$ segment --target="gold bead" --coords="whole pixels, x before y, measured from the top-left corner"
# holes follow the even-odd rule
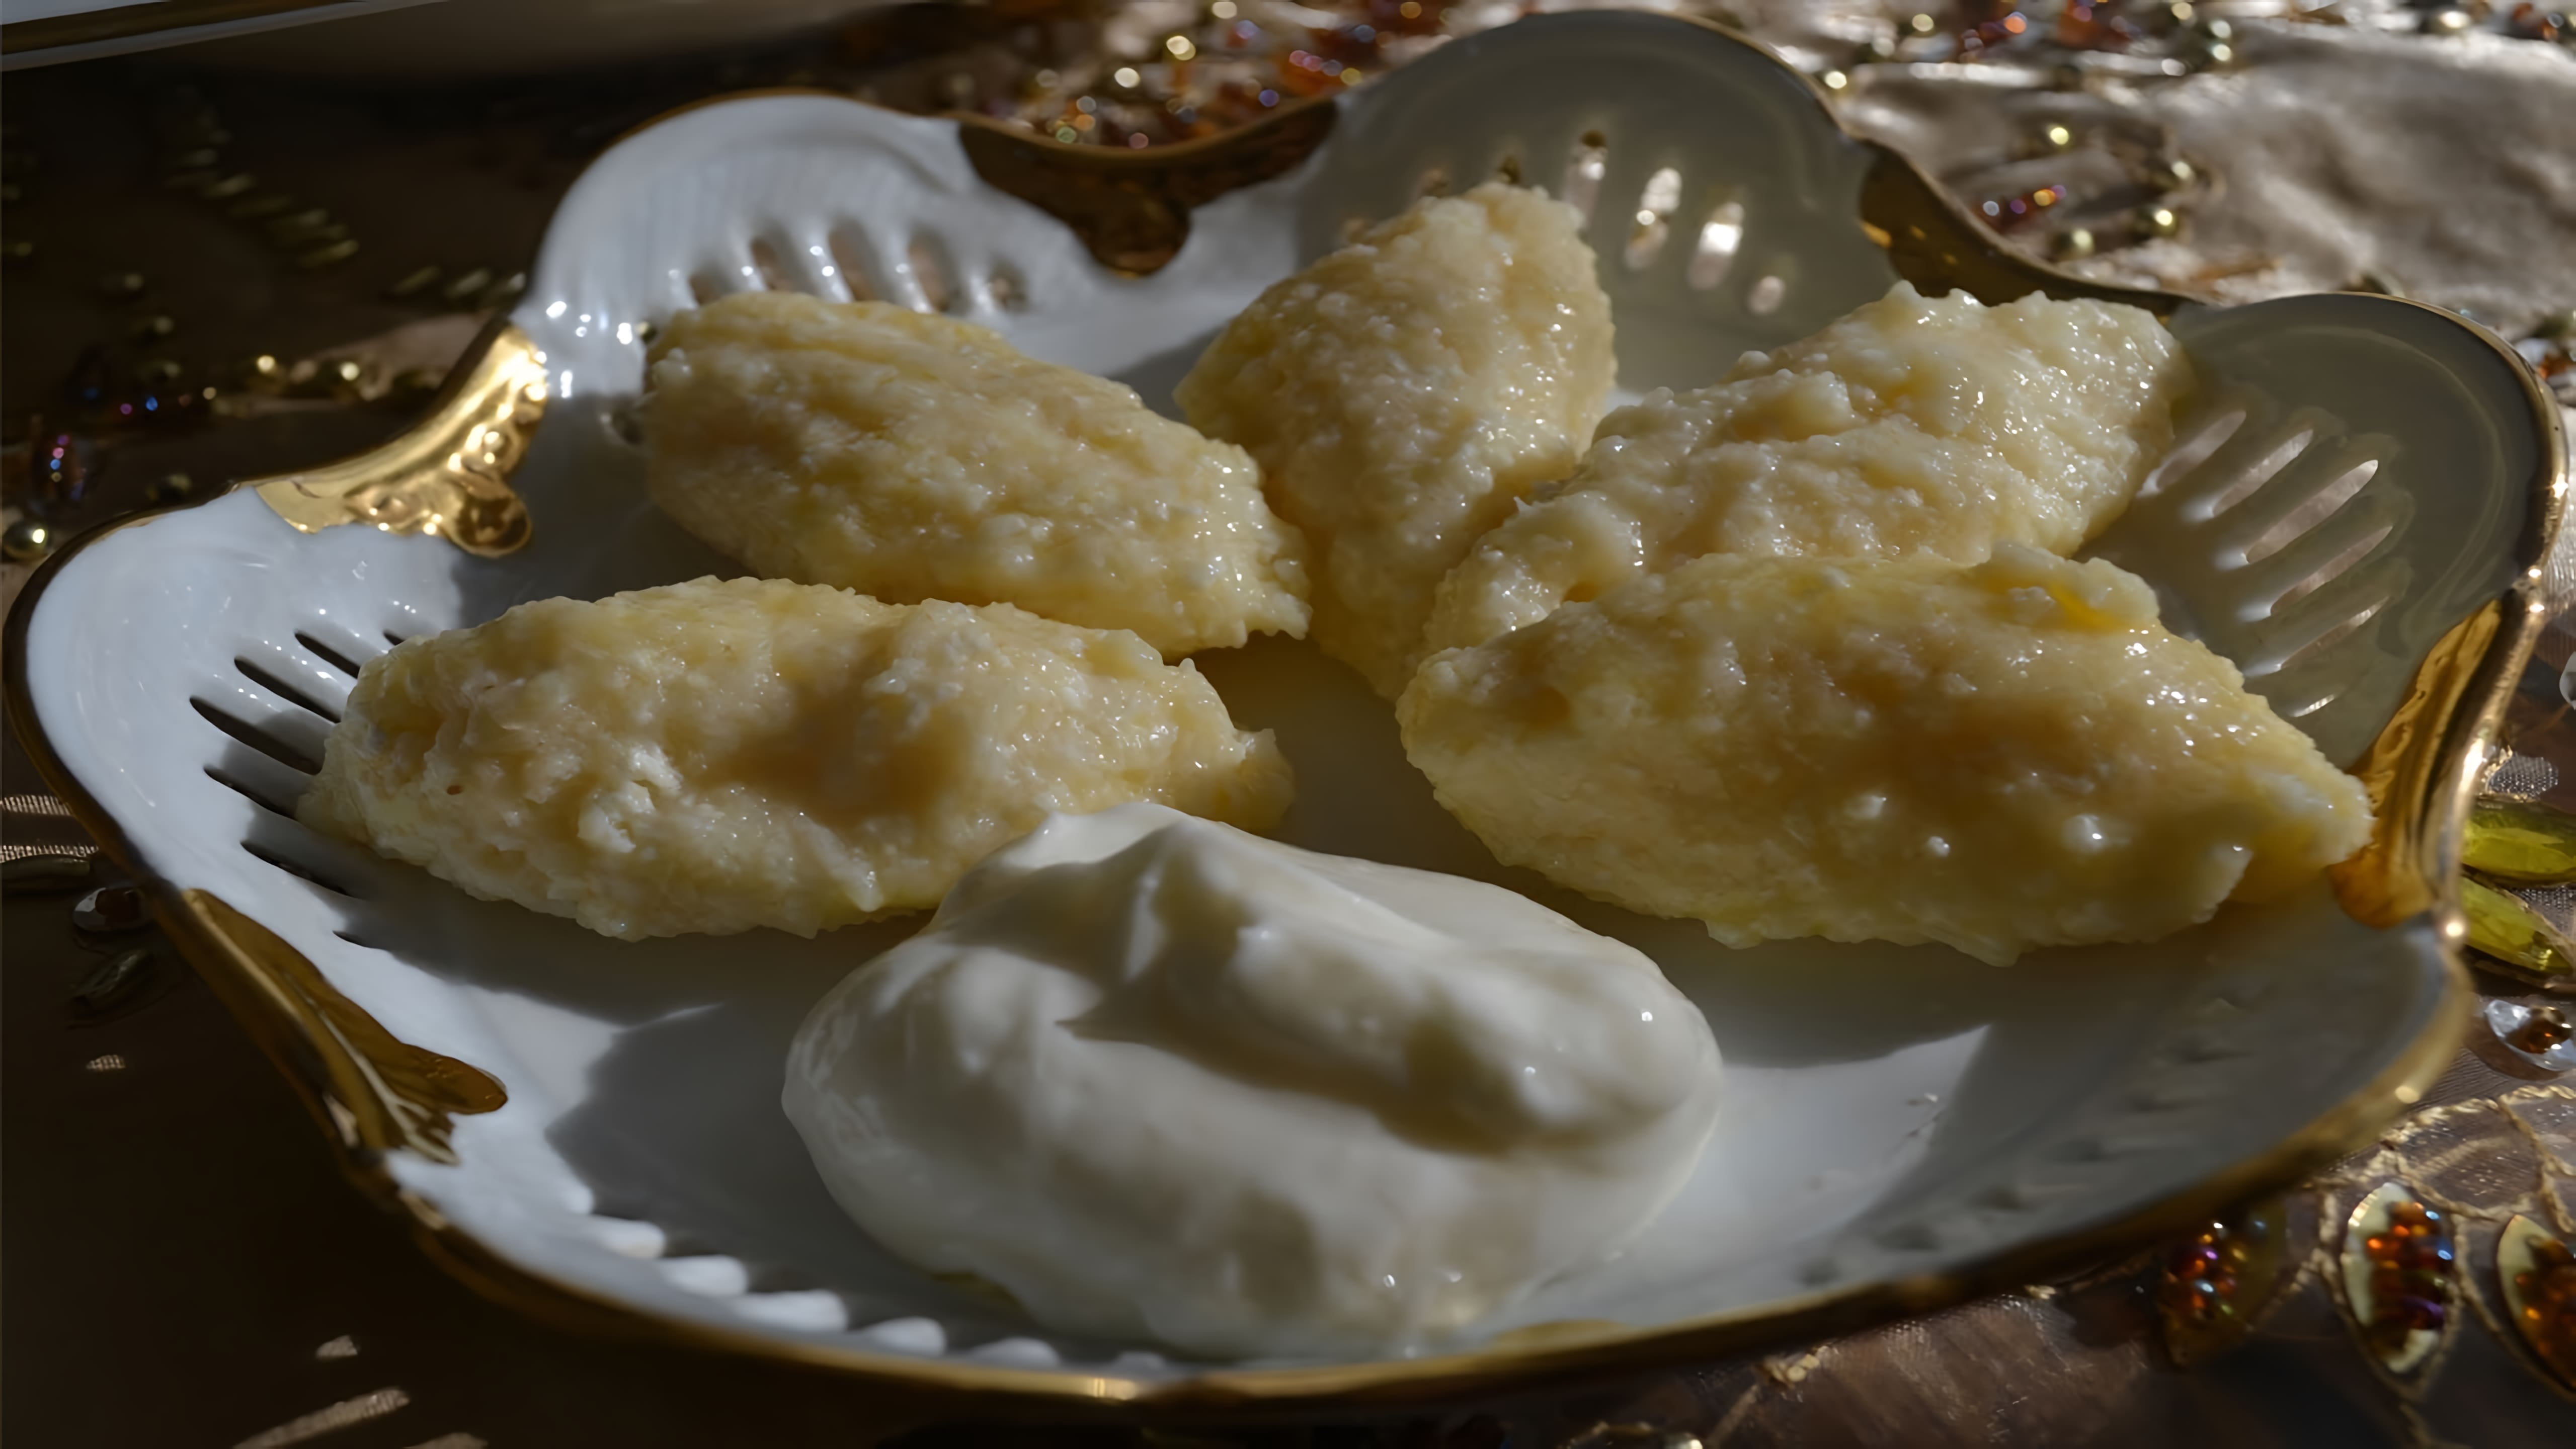
[[[2096,249],[2096,238],[2089,229],[2075,228],[2058,234],[2053,240],[2052,249],[2055,256],[2062,260],[2074,260],[2092,256]]]
[[[52,552],[57,540],[49,526],[32,518],[22,518],[8,525],[4,535],[0,535],[0,554],[10,562],[29,563],[40,561]]]
[[[2169,238],[2177,235],[2181,228],[2180,216],[2171,207],[2158,206],[2147,209],[2140,218],[2140,228],[2148,235],[2161,238]]]

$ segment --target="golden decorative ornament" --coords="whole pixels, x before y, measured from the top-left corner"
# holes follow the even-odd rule
[[[202,889],[181,892],[179,913],[207,930],[172,932],[183,943],[213,944],[227,957],[223,968],[200,972],[273,1057],[305,1050],[318,1053],[323,1082],[318,1110],[351,1148],[374,1151],[409,1150],[438,1163],[456,1162],[450,1143],[453,1117],[493,1112],[507,1103],[507,1092],[495,1078],[465,1063],[401,1041],[329,983],[312,963],[268,929]],[[300,1063],[289,1077],[307,1079]]]
[[[2472,808],[2463,841],[2462,865],[2491,881],[2518,886],[2541,886],[2576,883],[2576,815],[2538,802],[2491,796],[2480,799]]]
[[[2366,786],[2374,813],[2373,839],[2358,854],[2329,869],[2329,879],[2343,909],[2364,923],[2384,928],[2435,906],[2446,867],[2435,854],[2442,820],[2423,802],[2447,794],[2435,781],[2475,779],[2467,759],[2474,741],[2444,739],[2458,711],[2480,684],[2478,708],[2502,714],[2510,688],[2493,670],[2491,644],[2497,640],[2503,620],[2502,606],[2491,603],[2446,633],[2419,667],[2408,693],[2353,772]],[[2537,629],[2538,610],[2526,607],[2516,613],[2527,638]]]
[[[544,357],[516,326],[503,322],[486,333],[422,422],[371,453],[309,471],[248,484],[284,519],[304,533],[350,523],[368,523],[384,531],[443,536],[466,552],[490,558],[524,547],[532,533],[528,512],[508,481],[545,410],[548,388]]]
[[[2287,1241],[2287,1216],[2283,1204],[2273,1199],[2210,1222],[2164,1254],[2154,1289],[2154,1300],[2166,1350],[2177,1367],[2186,1367],[2235,1345],[2251,1332],[2253,1321],[2280,1286]]]
[[[2450,1329],[2456,1305],[2455,1247],[2448,1215],[2422,1202],[2402,1183],[2390,1181],[2358,1203],[2348,1222],[2341,1254],[2343,1296],[2364,1347],[2389,1373],[2403,1377],[2415,1373],[2430,1361]]]
[[[2576,989],[2576,946],[2541,914],[2512,893],[2470,878],[2460,881],[2460,902],[2468,924],[2468,944],[2514,975],[2554,989]]]
[[[2565,1011],[2553,1005],[2544,1004],[2527,1009],[2523,1021],[2503,1036],[2506,1044],[2523,1053],[2539,1056],[2576,1038],[2576,1023],[2572,1023]]]
[[[2503,1229],[2496,1247],[2497,1276],[2507,1315],[2531,1352],[2563,1386],[2576,1391],[2576,1256],[2565,1240],[2529,1217],[2516,1214]]]

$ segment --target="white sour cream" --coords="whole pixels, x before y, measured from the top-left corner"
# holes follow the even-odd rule
[[[1715,1120],[1720,1056],[1703,1018],[1643,954],[1501,888],[1455,877],[1306,852],[1152,804],[1051,819],[965,876],[921,934],[861,968],[817,1005],[793,1042],[783,1102],[835,1198],[885,1246],[924,1269],[980,1275],[1058,1331],[1155,1340],[1210,1357],[1399,1352],[1453,1335],[1550,1279],[1617,1253],[1687,1179]]]

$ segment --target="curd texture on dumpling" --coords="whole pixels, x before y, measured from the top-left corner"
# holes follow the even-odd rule
[[[1277,821],[1292,794],[1288,766],[1267,735],[1237,731],[1215,691],[1190,665],[1170,666],[1134,634],[1061,625],[1007,606],[891,605],[831,587],[774,581],[704,579],[587,602],[558,598],[523,604],[484,625],[409,640],[365,665],[297,815],[308,824],[417,865],[483,898],[513,901],[624,939],[771,926],[802,935],[937,902],[966,870],[1055,811],[1086,811],[1143,799],[1259,828]]]
[[[1429,659],[1398,706],[1405,747],[1446,805],[1503,860],[1640,912],[1699,919],[1729,945],[1792,937],[1944,943],[1993,963],[2048,945],[2151,940],[2209,917],[2224,900],[2271,898],[2360,848],[2372,823],[2364,789],[2251,692],[2227,660],[2162,628],[2149,585],[2103,561],[2079,564],[2007,543],[1988,564],[1964,568],[1929,556],[1873,563],[1710,556],[1635,582],[1484,644]]]
[[[1244,451],[1151,412],[1122,384],[1027,357],[984,326],[877,302],[835,303],[796,293],[749,291],[673,317],[652,350],[648,407],[648,484],[655,500],[687,529],[760,574],[855,589],[888,602],[1008,603],[1064,623],[1132,630],[1169,656],[1242,644],[1254,631],[1302,635],[1307,625],[1305,540],[1264,502],[1256,469]]]
[[[1271,505],[1310,540],[1315,641],[1392,699],[1422,654],[1421,634],[1442,576],[1533,487],[1572,471],[1604,409],[1615,375],[1610,312],[1574,210],[1537,192],[1490,182],[1455,198],[1426,200],[1268,290],[1220,334],[1174,394],[1194,424],[1211,436],[1242,444],[1260,464]]]
[[[1685,394],[1662,389],[1604,419],[1579,472],[1540,493],[1482,538],[1442,585],[1425,651],[1476,644],[1634,579],[1709,553],[1789,557],[1892,557],[1921,551],[1962,565],[1982,562],[1999,543],[2021,543],[2068,555],[2118,517],[2173,439],[2172,410],[2192,385],[2189,364],[2177,341],[2150,313],[2124,305],[2031,297],[1990,309],[1963,292],[1929,300],[1905,283],[1802,341],[1742,357],[1718,384]]]

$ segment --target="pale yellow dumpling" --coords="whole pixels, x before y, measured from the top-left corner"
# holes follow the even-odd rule
[[[1605,406],[1615,373],[1610,312],[1574,210],[1537,192],[1489,183],[1454,199],[1427,200],[1267,291],[1220,335],[1175,392],[1189,419],[1209,435],[1243,444],[1260,463],[1273,508],[1305,531],[1312,546],[1314,639],[1392,698],[1421,656],[1421,634],[1442,576],[1534,486],[1571,472]]]
[[[1406,748],[1448,807],[1500,857],[1598,897],[1657,915],[1699,918],[1730,945],[1801,936],[1945,943],[1998,964],[2040,945],[2152,940],[2211,915],[2223,900],[2271,897],[2359,849],[2371,826],[2365,791],[2245,688],[2232,664],[2159,625],[2149,585],[2103,561],[2078,564],[2011,544],[1970,569],[1927,558],[1869,563],[1703,557],[1479,646],[1428,660],[1398,706]]]
[[[1302,635],[1308,620],[1303,538],[1270,511],[1248,455],[1149,411],[1126,386],[1024,356],[988,328],[882,303],[834,303],[795,293],[750,292],[674,316],[652,352],[648,483],[656,502],[690,531],[759,574],[846,587],[892,602],[1010,603],[1063,623],[1133,630],[1168,656],[1242,644],[1253,631]]]
[[[626,938],[775,927],[802,935],[938,901],[962,873],[1048,817],[1145,800],[1254,829],[1275,823],[1291,797],[1290,770],[1268,735],[1238,732],[1213,688],[1189,665],[1170,666],[1134,634],[1065,626],[1006,606],[890,605],[835,588],[778,581],[706,579],[585,602],[555,598],[518,606],[489,624],[411,640],[366,664],[298,814],[306,823],[419,865],[475,894],[573,918],[603,934]]]
[[[1630,580],[1702,555],[1885,557],[1924,552],[1961,564],[1981,562],[2003,541],[2069,554],[2119,516],[2172,439],[2172,408],[2191,386],[2189,363],[2174,337],[2148,312],[2122,305],[2031,297],[1990,309],[1963,293],[1928,300],[1905,283],[1806,339],[1769,352],[1746,353],[1716,386],[1678,395],[1662,390],[1605,418],[1579,473],[1548,489],[1481,540],[1444,584],[1426,642],[1431,650],[1479,643]]]

